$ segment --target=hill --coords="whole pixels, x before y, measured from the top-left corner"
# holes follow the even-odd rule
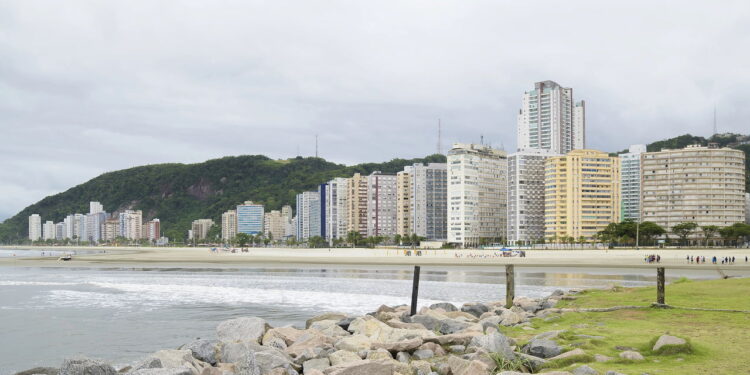
[[[200,218],[210,218],[219,223],[223,212],[247,200],[251,200],[265,204],[267,210],[279,209],[286,204],[294,205],[296,193],[316,189],[317,185],[336,177],[349,177],[355,173],[369,174],[373,171],[395,173],[414,163],[445,162],[445,155],[435,155],[417,159],[396,159],[382,163],[370,163],[348,166],[332,163],[320,158],[297,158],[286,160],[273,160],[261,155],[226,157],[195,164],[164,164],[143,166],[107,173],[61,193],[46,198],[26,208],[0,225],[0,243],[12,243],[24,240],[28,234],[28,215],[39,213],[43,221],[50,220],[58,222],[71,213],[87,213],[89,201],[100,201],[108,212],[130,209],[143,210],[144,220],[158,217],[161,221],[163,234],[171,239],[183,240],[192,220]]]

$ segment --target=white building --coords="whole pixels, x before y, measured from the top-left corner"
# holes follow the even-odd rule
[[[391,237],[397,234],[397,180],[396,175],[385,175],[378,171],[375,171],[367,177],[367,236],[380,236]]]
[[[88,226],[87,219],[86,215],[80,214],[74,214],[73,216],[74,230],[73,228],[74,233],[74,237],[79,241],[87,241],[88,235]]]
[[[639,144],[637,145],[631,145],[628,153],[618,155],[620,159],[620,191],[621,206],[620,208],[621,216],[620,220],[633,219],[631,220],[640,221],[641,174],[641,157],[647,150],[646,145]]]
[[[103,206],[100,202],[96,202],[92,201],[91,203],[90,201],[90,210],[89,214],[94,214],[102,212],[104,212]]]
[[[447,240],[447,163],[430,163],[426,165],[419,163],[407,167],[397,175],[398,185],[397,199],[398,203],[397,212],[398,234],[405,236],[416,234],[429,240]]]
[[[342,239],[346,238],[348,213],[348,200],[347,202],[349,178],[335,178],[327,183],[325,206],[326,230],[326,234],[325,238],[329,240],[334,239]]]
[[[127,210],[119,214],[119,236],[132,240],[140,240],[142,237],[142,211],[138,210]]]
[[[305,241],[311,237],[320,236],[320,217],[320,194],[316,191],[312,192],[305,192],[298,194],[296,199],[297,211],[296,238],[300,241]]]
[[[235,210],[230,210],[223,213],[222,216],[222,239],[227,242],[235,238],[237,234],[237,214]]]
[[[47,221],[43,224],[42,229],[42,236],[45,241],[48,240],[55,240],[56,236],[56,227],[53,221]]]
[[[41,219],[40,215],[36,214],[32,214],[29,218],[29,228],[28,226],[29,239],[32,241],[39,241],[42,237],[42,228]]]
[[[64,239],[65,239],[65,228],[64,223],[60,222],[55,224],[55,240],[60,241]]]
[[[507,192],[507,233],[508,241],[519,244],[532,244],[544,238],[545,226],[544,228],[545,159],[559,155],[551,151],[543,149],[526,149],[508,155]]]
[[[292,207],[288,205],[284,205],[282,208],[281,213],[284,220],[284,239],[292,238],[292,237],[296,236],[296,232],[295,221],[293,213]]]
[[[522,100],[522,105],[517,118],[517,141],[518,149],[540,148],[550,150],[559,154],[565,154],[572,150],[585,148],[585,105],[583,101],[573,102],[573,88],[564,88],[552,81],[535,82],[535,89],[524,93]]]
[[[105,221],[107,220],[107,213],[103,211],[99,210],[89,214],[86,217],[87,224],[86,225],[86,240],[93,243],[98,243],[104,239],[104,235],[103,233]]]
[[[487,146],[474,144],[454,144],[447,157],[448,165],[448,242],[458,244],[464,247],[476,246],[485,243],[499,242],[506,237],[507,199],[507,183],[506,179],[507,167],[507,157],[505,151],[493,149]]]

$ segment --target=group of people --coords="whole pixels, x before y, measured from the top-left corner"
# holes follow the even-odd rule
[[[650,263],[660,263],[661,260],[661,256],[657,254],[652,254],[654,255],[647,255],[644,259],[645,262]]]
[[[737,258],[733,256],[731,257],[720,257],[714,256],[710,258],[712,263],[713,264],[719,264],[720,261],[722,265],[729,264],[734,264]],[[701,264],[706,262],[706,256],[694,256],[688,255],[686,259],[688,263],[692,263]],[[748,256],[745,256],[745,262],[748,263]]]

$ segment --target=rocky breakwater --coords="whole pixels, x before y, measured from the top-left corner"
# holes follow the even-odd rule
[[[460,308],[449,303],[440,303],[421,309],[417,315],[409,316],[409,306],[382,306],[374,312],[359,317],[338,313],[328,313],[308,319],[304,329],[292,327],[272,327],[263,319],[255,317],[241,317],[218,324],[215,339],[194,341],[176,349],[155,352],[134,365],[118,369],[104,362],[86,358],[66,359],[60,369],[33,369],[23,373],[41,373],[67,375],[293,375],[467,375],[493,374],[504,370],[500,366],[505,363],[523,363],[516,370],[529,371],[561,353],[549,337],[540,337],[522,348],[512,339],[499,332],[499,326],[529,325],[529,319],[560,312],[553,307],[564,294],[560,291],[542,299],[518,298],[510,309],[504,307],[502,302],[464,304]]]

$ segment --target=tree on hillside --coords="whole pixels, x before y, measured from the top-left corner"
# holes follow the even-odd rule
[[[683,245],[687,244],[687,238],[691,235],[694,230],[698,228],[698,224],[694,222],[684,222],[673,226],[672,231],[673,233],[682,239]]]
[[[719,227],[715,225],[704,225],[706,226],[701,226],[701,229],[705,239],[705,246],[708,246],[708,243],[710,239],[714,237],[719,230]]]

